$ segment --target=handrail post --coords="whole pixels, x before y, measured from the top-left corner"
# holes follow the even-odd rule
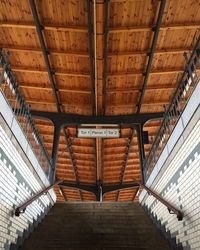
[[[64,181],[62,180],[58,180],[60,181],[57,181],[53,184],[47,187],[38,193],[36,194],[28,200],[19,206],[15,209],[15,216],[18,216],[19,217],[21,213],[24,213],[26,209],[26,207],[32,203],[34,201],[44,194],[48,194],[46,193],[55,186],[58,185]]]

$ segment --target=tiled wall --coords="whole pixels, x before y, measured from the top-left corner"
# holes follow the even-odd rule
[[[25,161],[25,157],[16,140],[14,143],[14,138],[11,139],[5,131],[5,125],[3,126],[0,122],[0,249],[8,249],[15,248],[25,236],[26,236],[48,211],[48,210],[53,204],[55,200],[55,194],[51,191],[49,195],[44,195],[27,207],[26,211],[17,218],[14,214],[14,209],[32,195],[44,188],[42,182],[38,179],[34,169],[28,160]]]
[[[153,220],[171,242],[175,249],[200,249],[200,119],[199,121],[200,115],[199,108],[195,115],[194,115],[188,126],[182,135],[185,139],[178,142],[168,160],[165,162],[157,176],[151,184],[151,188],[154,190],[164,198],[181,210],[184,214],[184,218],[182,221],[178,221],[175,215],[169,214],[168,209],[153,197],[143,193],[140,198],[141,204]]]

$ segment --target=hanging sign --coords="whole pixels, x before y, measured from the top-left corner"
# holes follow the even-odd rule
[[[105,129],[101,128],[103,129],[91,128],[78,128],[78,137],[87,138],[119,138],[120,134],[119,129]]]

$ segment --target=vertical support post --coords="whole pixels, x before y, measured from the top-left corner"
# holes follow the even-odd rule
[[[4,78],[5,67],[3,65],[3,69],[2,72],[0,76],[0,88],[3,82]]]
[[[6,69],[8,66],[10,54],[8,51],[5,53],[4,59],[5,57],[5,62],[3,63],[2,61],[4,60],[1,60],[2,68],[3,68],[2,72],[0,76],[0,88],[2,83],[3,83],[4,78],[4,74],[6,71]],[[0,51],[0,57],[3,58],[3,52],[1,48]]]
[[[87,0],[88,19],[88,36],[89,48],[90,66],[90,72],[91,88],[92,106],[92,114],[95,115],[95,85],[94,68],[94,61],[93,63],[94,55],[93,51],[92,36],[92,26],[91,9],[91,5],[90,0]]]
[[[135,191],[134,195],[133,196],[132,201],[134,202],[136,196],[139,190],[139,186]]]
[[[143,184],[145,180],[144,175],[144,168],[145,152],[144,148],[143,133],[142,135],[143,131],[143,125],[137,125],[136,127],[138,140],[139,150],[140,165],[142,178],[142,182]]]
[[[104,180],[104,138],[102,138],[102,142],[101,155],[101,180],[103,186]]]
[[[94,152],[95,166],[95,175],[96,183],[98,184],[99,179],[98,166],[97,151],[97,139],[92,140],[94,141]]]
[[[105,15],[104,28],[104,32],[103,49],[103,112],[104,116],[106,112],[106,94],[107,76],[107,53],[108,41],[107,43],[108,38],[109,26],[109,0],[105,0],[104,2],[105,4]]]
[[[54,136],[53,141],[52,156],[51,165],[50,178],[50,182],[53,183],[55,182],[56,164],[58,156],[58,150],[60,135],[60,129],[61,129],[58,125],[54,124]]]
[[[189,64],[189,60],[186,52],[183,54],[186,62],[186,67],[188,71],[188,73],[191,79],[193,86],[195,83],[192,70],[190,65]]]
[[[97,193],[96,197],[97,201],[102,202],[103,196],[101,183],[98,181],[97,186]]]
[[[63,197],[65,201],[66,202],[67,202],[67,198],[64,192],[62,187],[60,185],[59,188],[60,192]]]

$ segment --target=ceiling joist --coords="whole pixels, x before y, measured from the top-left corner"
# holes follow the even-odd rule
[[[62,55],[67,56],[82,57],[89,58],[90,56],[87,51],[68,51],[52,49],[47,48],[48,54],[53,55]],[[141,56],[146,55],[150,53],[150,50],[146,50],[144,51],[126,51],[114,52],[108,51],[107,53],[107,57],[122,57]],[[7,50],[15,52],[19,52],[36,53],[42,53],[42,50],[39,48],[29,47],[25,47],[13,46],[5,44],[0,44],[0,48],[2,48],[5,50]],[[182,54],[186,51],[192,51],[192,48],[190,47],[186,47],[188,48],[176,48],[160,49],[156,49],[154,53],[159,55],[170,54],[174,53],[175,54]]]
[[[63,31],[87,33],[88,31],[88,27],[86,26],[67,26],[44,23],[43,22],[42,26],[44,30],[57,31]],[[109,32],[109,33],[130,32],[141,32],[152,31],[152,26],[122,26],[118,27],[110,27]],[[195,22],[191,23],[186,23],[168,24],[162,25],[159,30],[174,30],[195,29],[199,28],[200,24],[199,22]],[[35,27],[34,23],[12,22],[5,22],[1,21],[0,23],[0,27],[5,28],[29,29],[34,29],[35,31]]]

